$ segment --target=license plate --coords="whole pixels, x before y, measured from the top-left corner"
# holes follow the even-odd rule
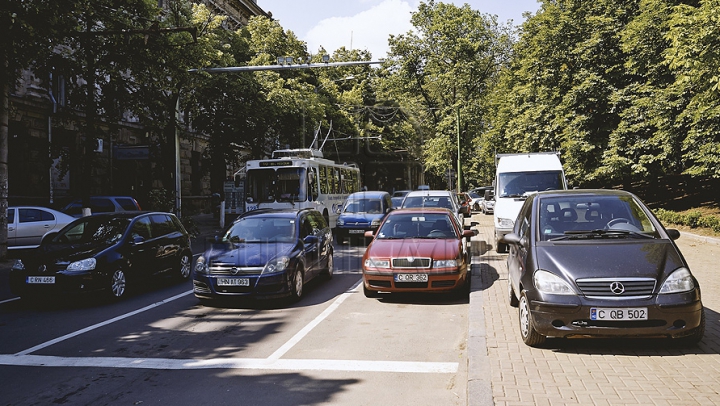
[[[627,321],[642,320],[648,320],[648,313],[647,308],[590,308],[590,319],[593,320]]]
[[[365,232],[365,230],[362,230],[352,229],[347,231],[349,232],[347,233],[352,234],[364,234]]]
[[[395,274],[394,277],[394,281],[397,282],[427,282],[428,280],[428,275],[426,274]]]
[[[35,276],[28,276],[26,280],[27,285],[28,284],[54,284],[55,282],[55,277],[53,276],[45,276],[41,277]]]
[[[217,285],[220,286],[249,286],[249,278],[218,278],[217,281]]]

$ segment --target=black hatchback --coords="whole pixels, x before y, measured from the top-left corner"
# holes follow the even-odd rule
[[[519,308],[519,331],[524,342],[531,346],[540,345],[548,337],[666,337],[685,344],[695,344],[703,338],[706,323],[699,285],[674,242],[681,234],[676,230],[665,229],[647,207],[634,194],[616,190],[567,190],[535,193],[527,198],[515,223],[513,231],[504,238],[512,246],[508,257],[509,303]]]
[[[179,280],[187,279],[191,272],[191,261],[192,257],[189,234],[174,214],[160,212],[122,212],[94,215],[80,218],[69,224],[53,236],[46,238],[38,248],[22,259],[17,259],[10,273],[10,283],[12,291],[19,296],[36,296],[55,293],[77,293],[95,291],[105,291],[113,298],[120,298],[126,295],[128,285],[132,286],[158,274],[170,274]]]

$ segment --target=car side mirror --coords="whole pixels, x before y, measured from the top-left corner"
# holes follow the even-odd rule
[[[342,206],[341,208],[340,206],[336,208],[336,214],[341,214],[342,212]]]
[[[45,245],[47,244],[58,235],[58,232],[52,232],[48,233],[42,238],[41,245]]]
[[[505,243],[517,245],[522,245],[524,246],[526,242],[525,238],[518,235],[514,233],[510,233],[506,235],[503,237]]]
[[[307,235],[303,240],[304,244],[317,244],[319,240],[317,236],[313,235]]]
[[[366,238],[373,238],[374,236],[374,232],[372,231],[365,231],[364,236]]]
[[[135,244],[139,244],[144,242],[146,240],[141,236],[134,236],[132,241],[134,245]]]
[[[677,240],[680,236],[681,235],[679,230],[675,229],[666,229],[668,236],[673,240]]]
[[[476,232],[472,230],[464,230],[461,237],[470,239],[472,237],[476,235]]]

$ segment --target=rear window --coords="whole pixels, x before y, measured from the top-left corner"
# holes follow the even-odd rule
[[[139,209],[134,199],[130,198],[116,198],[116,202],[124,209],[122,210],[131,211],[135,211],[139,210]]]

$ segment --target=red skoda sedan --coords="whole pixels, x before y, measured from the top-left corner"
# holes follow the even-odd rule
[[[366,231],[366,237],[374,237],[364,254],[362,264],[365,297],[378,297],[379,292],[460,292],[464,294],[469,291],[470,256],[467,247],[467,239],[474,235],[473,231],[464,229],[458,222],[457,218],[450,210],[442,208],[414,208],[396,210],[388,214],[376,232]]]

